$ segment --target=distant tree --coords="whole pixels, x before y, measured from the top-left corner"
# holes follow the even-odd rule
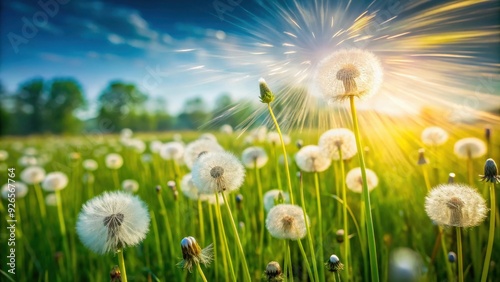
[[[3,85],[0,81],[0,131],[0,135],[5,135],[9,132],[10,128],[10,117],[9,113],[6,108],[7,91],[6,90],[3,86]]]
[[[196,129],[207,123],[210,120],[211,114],[207,109],[207,107],[205,103],[201,97],[195,97],[185,101],[183,112],[178,115],[176,127],[183,129]]]
[[[48,128],[55,133],[79,133],[82,127],[82,123],[74,114],[76,110],[86,105],[86,101],[79,84],[74,79],[68,78],[57,78],[52,82],[47,100],[45,104],[45,109],[47,109]]]
[[[44,103],[44,81],[40,78],[36,78],[22,83],[16,95],[16,105],[15,109],[16,113],[16,122],[13,133],[18,134],[24,134],[39,133],[43,132],[45,126],[43,117]]]
[[[111,124],[110,129],[112,131],[118,131],[123,128],[127,127],[127,123],[131,123],[135,115],[139,112],[143,110],[144,103],[147,99],[147,95],[139,91],[135,85],[118,81],[113,81],[108,86],[101,94],[98,99],[99,107],[98,119],[102,121],[106,121],[106,123]]]

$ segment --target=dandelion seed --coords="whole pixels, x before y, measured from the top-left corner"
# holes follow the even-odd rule
[[[267,213],[268,212],[272,209],[272,208],[278,204],[282,204],[278,201],[282,200],[282,203],[289,203],[290,199],[289,194],[278,189],[274,189],[266,192],[263,197],[264,207]]]
[[[200,156],[193,165],[192,172],[192,178],[194,183],[202,194],[212,194],[225,191],[229,192],[239,189],[243,182],[244,181],[245,171],[243,166],[235,156],[227,152],[209,152]]]
[[[482,181],[494,183],[499,183],[500,181],[500,176],[498,175],[498,171],[497,166],[494,160],[490,158],[486,160],[484,168],[484,175],[480,175]]]
[[[87,159],[82,162],[82,164],[83,168],[88,171],[94,171],[98,168],[98,164],[95,160],[91,159]]]
[[[268,282],[276,282],[283,281],[282,269],[281,268],[278,262],[274,261],[272,261],[267,264],[265,272],[265,276]]]
[[[134,193],[138,191],[139,189],[139,183],[135,180],[131,179],[127,179],[123,181],[122,182],[122,189],[127,192]]]
[[[358,193],[362,193],[362,187],[363,183],[361,174],[361,170],[359,167],[351,170],[347,173],[346,178],[346,186],[352,191]],[[368,191],[372,191],[377,186],[379,181],[377,176],[375,172],[369,169],[366,169],[366,177],[367,181]]]
[[[270,234],[274,237],[280,239],[287,239],[296,240],[304,238],[307,232],[306,228],[306,224],[303,211],[301,207],[295,205],[287,204],[280,204],[272,208],[269,212],[266,219],[266,227]]]
[[[201,140],[196,140],[188,144],[185,149],[184,154],[184,161],[187,167],[191,169],[193,168],[193,165],[201,153],[206,152],[220,152],[224,149],[217,143],[213,141],[207,140],[203,140],[199,139]]]
[[[340,160],[340,150],[342,153],[342,159],[345,160],[349,159],[355,156],[357,152],[355,136],[351,130],[344,128],[335,128],[337,129],[332,129],[325,132],[321,135],[318,142],[318,146],[328,155],[328,157],[334,160]]]
[[[206,266],[212,262],[213,258],[213,250],[212,245],[207,246],[206,248],[202,249],[197,242],[194,237],[190,236],[188,237],[184,237],[181,241],[181,245],[183,256],[183,260],[179,264],[179,266],[191,272],[192,268],[198,264],[203,264]]]
[[[99,254],[103,254],[107,252],[115,252],[124,247],[137,245],[145,238],[148,231],[150,220],[146,205],[137,197],[125,192],[117,191],[115,192],[107,192],[90,200],[84,204],[78,217],[76,229],[80,239],[85,246],[94,252]]]
[[[433,127],[428,127],[423,130],[421,134],[421,139],[424,144],[430,146],[438,146],[444,144],[448,139],[448,134],[445,130],[441,128],[436,126],[431,126]]]
[[[370,52],[357,49],[352,49],[348,50],[341,50],[334,53],[320,62],[317,69],[314,79],[317,86],[327,101],[332,102],[345,100],[352,96],[360,97],[368,97],[377,92],[380,87],[382,80],[382,68],[379,60]]]
[[[320,172],[325,171],[329,167],[331,163],[331,159],[325,156],[325,154],[320,147],[313,145],[308,145],[303,147],[297,152],[295,156],[295,160],[299,168],[304,171],[309,172]]]
[[[22,182],[17,181],[13,184],[4,184],[1,189],[1,193],[3,198],[6,199],[10,199],[9,194],[14,194],[16,199],[24,198],[28,192],[28,188],[27,185]]]
[[[427,196],[425,203],[425,209],[429,217],[435,222],[440,225],[462,227],[471,227],[479,225],[485,218],[488,210],[486,206],[485,201],[477,191],[463,184],[444,184],[436,186]]]
[[[123,159],[120,154],[112,153],[106,156],[105,161],[106,167],[110,169],[119,169],[123,164]]]
[[[338,272],[343,270],[344,269],[344,265],[341,263],[339,257],[334,254],[332,254],[329,259],[327,263],[325,264],[329,272]]]
[[[42,189],[46,191],[52,192],[64,189],[67,186],[68,182],[68,178],[64,173],[60,172],[52,172],[47,174],[43,181],[41,185]]]
[[[454,152],[459,158],[463,159],[474,158],[478,158],[483,156],[486,154],[487,150],[486,144],[481,140],[477,138],[473,137],[464,138],[457,141],[454,146]]]
[[[42,182],[45,177],[45,171],[42,167],[32,166],[25,169],[21,172],[20,177],[21,179],[24,183],[33,185]]]
[[[242,161],[243,165],[247,168],[255,168],[255,165],[257,168],[261,168],[267,163],[268,159],[268,158],[267,154],[263,148],[259,147],[250,147],[245,149],[242,153]]]

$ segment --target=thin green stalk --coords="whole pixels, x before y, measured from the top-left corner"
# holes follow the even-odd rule
[[[164,218],[164,222],[167,235],[167,238],[169,242],[169,248],[170,257],[174,257],[174,243],[170,224],[166,209],[161,193],[157,194],[160,205],[160,212]]]
[[[314,277],[315,281],[320,281],[319,276],[316,258],[314,244],[313,246],[312,235],[310,229],[308,220],[306,220],[305,219],[305,224],[307,232],[307,234],[306,234],[310,250],[312,254],[312,261],[314,272]],[[307,215],[305,203],[303,184],[302,179],[300,182],[300,191],[301,204],[303,212],[304,218],[306,218],[307,219]],[[307,262],[307,258],[304,252],[304,258]]]
[[[292,262],[291,257],[290,244],[290,240],[288,239],[286,239],[286,250],[287,260],[289,265],[288,270],[290,274],[289,277],[288,281],[294,282],[293,275]]]
[[[117,169],[112,169],[112,172],[115,189],[119,189],[120,187],[119,179],[118,174],[118,173]]]
[[[481,282],[486,282],[487,280],[489,269],[490,262],[492,251],[494,239],[495,232],[496,210],[496,197],[495,192],[494,183],[490,183],[490,188],[489,186],[490,194],[490,220],[489,233],[487,247],[486,255],[484,261],[481,279]]]
[[[280,128],[272,109],[269,103],[268,102],[267,106],[277,131],[279,135],[282,148],[284,156],[285,170],[287,178],[288,188],[290,196],[290,200],[291,204],[294,204],[294,199],[292,186],[290,172],[288,163],[288,159],[285,146]]]
[[[276,146],[272,145],[272,149],[271,151],[273,155],[274,156],[272,156],[275,162],[275,169],[276,177],[278,188],[281,192],[283,189],[281,179],[281,175],[279,165],[279,159],[277,155],[276,148]]]
[[[366,170],[364,158],[363,153],[363,148],[361,144],[361,139],[356,108],[354,98],[354,96],[350,96],[350,104],[355,136],[359,162],[362,176],[362,195],[364,200],[365,206],[365,210],[369,255],[370,259],[371,281],[378,282],[379,278],[377,256],[376,244],[375,237],[373,221],[372,217],[371,208],[370,197],[367,184]]]
[[[226,208],[229,215],[231,224],[234,234],[238,248],[242,261],[244,273],[246,277],[247,281],[252,281],[251,277],[246,260],[244,251],[240,240],[239,235],[231,210],[229,206],[229,202],[226,196],[223,192],[222,194]]]
[[[229,264],[229,268],[232,276],[233,281],[237,281],[237,277],[235,273],[232,261],[230,250],[228,246],[228,242],[226,234],[224,228],[222,217],[221,215],[220,204],[219,196],[215,192],[216,200],[215,210],[216,212],[216,217],[218,221],[218,225],[219,233],[221,237],[221,242],[223,249],[223,253],[225,249],[226,255],[227,256],[223,256],[224,262],[224,263]],[[225,201],[224,205],[228,204],[226,200],[226,199],[223,200]],[[224,267],[227,268],[226,264]]]
[[[263,262],[262,261],[264,256],[263,256],[264,234],[264,226],[265,228],[264,219],[264,213],[263,194],[260,173],[258,166],[257,168],[257,163],[255,159],[254,161],[254,168],[257,185],[258,189],[259,205],[258,212],[260,225],[259,240],[259,244],[258,253],[259,251],[258,267],[261,267]]]
[[[120,271],[121,277],[121,282],[127,282],[127,277],[126,270],[123,253],[123,249],[119,249],[117,252],[118,254],[118,259]]]
[[[215,281],[219,281],[218,260],[218,254],[217,256],[218,246],[217,239],[215,233],[215,228],[213,215],[212,208],[209,204],[208,206],[211,231],[212,238],[214,249],[214,253],[215,277]],[[228,269],[224,263],[224,269],[226,273],[225,277],[227,282],[229,278],[228,272],[227,274]],[[222,252],[224,256],[225,256],[224,252]]]
[[[340,177],[341,181],[342,192],[343,210],[343,218],[344,240],[344,256],[345,274],[348,281],[349,281],[351,276],[350,273],[350,247],[348,223],[347,205],[347,201],[345,179],[345,167],[341,149],[339,145],[338,152],[339,150],[339,156],[341,171]]]
[[[35,185],[34,183],[35,192],[39,206],[40,212],[44,220],[46,217],[46,210],[45,203],[41,189],[40,185],[37,182]]]
[[[62,235],[64,240],[66,233],[66,229],[63,215],[62,204],[62,200],[60,194],[60,190],[56,190],[55,192],[56,198],[56,202],[60,227],[61,237]]]
[[[198,272],[199,273],[201,277],[204,282],[207,282],[207,280],[203,272],[199,263],[196,263]]]
[[[321,197],[319,185],[319,179],[318,172],[314,172],[314,181],[317,198],[318,219],[319,235],[319,249],[320,261],[323,261],[324,257],[324,248],[323,231],[322,216]],[[319,272],[320,277],[323,281],[325,278],[324,271],[324,267],[320,267]]]
[[[462,246],[461,231],[461,227],[456,227],[457,245],[458,255],[457,253],[458,259],[458,280],[459,282],[463,282],[464,281],[463,272],[463,257]]]
[[[443,236],[443,232],[444,232],[443,228],[440,226],[438,226],[439,231],[440,233],[439,235],[441,239],[441,245],[444,259],[445,259],[446,268],[448,277],[449,280],[452,281],[454,280],[453,273],[450,261],[448,259],[448,251],[445,244],[445,236]]]
[[[162,268],[163,270],[164,265],[163,261],[163,257],[161,249],[160,239],[160,235],[158,231],[158,228],[154,212],[152,211],[150,211],[150,216],[154,233],[155,235],[155,239],[156,251],[158,259],[158,263],[161,269]]]
[[[198,198],[197,203],[198,214],[198,218],[200,230],[200,241],[201,245],[205,246],[205,233],[204,222],[202,206],[202,202],[200,198]]]
[[[298,240],[297,241],[298,245],[301,253],[304,258],[304,263],[305,263],[308,274],[308,275],[311,280],[312,281],[314,277],[312,272],[311,267],[307,258],[307,256],[303,246],[300,239]]]
[[[428,173],[427,169],[425,165],[420,166],[422,167],[422,171],[424,179],[428,193],[431,189],[431,186]]]

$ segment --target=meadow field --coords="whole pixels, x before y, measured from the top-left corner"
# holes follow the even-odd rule
[[[128,281],[202,281],[198,262],[207,281],[246,281],[248,272],[252,281],[316,281],[374,281],[370,271],[364,208],[361,194],[350,189],[354,184],[345,181],[347,172],[360,165],[357,156],[341,161],[330,159],[325,151],[318,151],[311,163],[300,166],[299,148],[317,144],[323,130],[311,129],[292,132],[284,138],[289,165],[291,188],[296,205],[305,211],[309,217],[307,232],[289,240],[278,239],[265,227],[270,207],[290,199],[286,169],[279,134],[264,126],[242,132],[231,132],[227,126],[223,131],[196,131],[137,134],[125,129],[121,135],[96,134],[71,137],[37,136],[22,138],[4,138],[0,143],[2,182],[18,187],[31,180],[24,195],[21,191],[15,198],[15,211],[10,209],[7,191],[2,192],[1,281],[122,281],[117,278],[119,259],[116,250],[90,250],[87,246],[105,238],[88,239],[77,223],[84,203],[108,191],[120,191],[139,196],[148,212],[142,220],[146,225],[144,238],[133,244],[118,244],[123,254]],[[450,173],[455,173],[454,182],[467,184],[476,189],[490,210],[489,182],[480,181],[486,159],[498,157],[500,142],[498,127],[484,124],[450,124],[444,127],[449,136],[443,145],[427,146],[421,138],[422,131],[431,124],[378,127],[362,116],[360,121],[366,166],[376,174],[379,183],[370,182],[374,187],[370,194],[380,281],[454,281],[458,278],[456,226],[439,227],[426,213],[425,202],[430,188],[450,182]],[[196,174],[196,159],[211,158],[211,152],[229,152],[245,165],[243,184],[224,193],[229,209],[212,195],[200,195],[195,181],[188,181],[191,173]],[[480,281],[487,247],[490,213],[477,227],[463,228],[463,273],[465,281]],[[487,146],[487,154],[468,160],[459,158],[454,152],[454,143],[465,137],[476,137]],[[181,266],[188,266],[189,256],[183,256],[188,236],[193,236],[201,248],[212,247],[202,251],[206,256],[193,261],[191,272]],[[500,275],[500,269],[494,263],[500,260],[499,229],[495,227],[488,281],[495,281]],[[63,172],[68,180],[62,188],[52,187],[43,178],[53,172]],[[111,169],[106,160],[112,152],[123,157],[123,165]],[[23,172],[34,166],[43,168],[43,176],[35,180]],[[9,273],[9,258],[5,255],[11,248],[15,249],[15,274]],[[282,275],[274,277],[268,265],[272,261],[280,263]],[[329,259],[334,253],[345,267],[332,268]],[[262,148],[250,158],[242,152],[249,147]],[[346,187],[347,216],[343,214],[342,187]],[[12,218],[16,220],[14,234],[5,227]],[[315,158],[329,160],[320,168],[315,169]],[[349,242],[349,261],[345,261],[346,251],[345,237]],[[273,189],[279,189],[271,198],[263,194]],[[14,238],[15,246],[8,245],[9,238]],[[294,275],[285,275],[289,265]],[[342,230],[348,226],[348,234],[344,237]],[[229,161],[226,170],[236,167]],[[425,156],[419,155],[419,149],[425,149]],[[302,171],[309,166],[313,167],[312,172]],[[236,237],[231,223],[239,232]],[[135,222],[131,228],[142,224]]]

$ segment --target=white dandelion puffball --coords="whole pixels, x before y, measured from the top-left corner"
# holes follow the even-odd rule
[[[22,198],[25,197],[28,192],[28,188],[27,185],[22,182],[17,181],[17,182],[9,184],[4,184],[1,189],[1,193],[3,198],[6,199],[11,198],[8,196],[14,194],[16,199]]]
[[[83,168],[88,171],[93,171],[97,170],[98,166],[98,164],[95,160],[91,159],[87,159],[82,162],[82,164]]]
[[[18,164],[23,167],[26,167],[39,165],[37,158],[33,156],[29,155],[23,155],[25,156],[21,156],[18,160]]]
[[[227,124],[225,124],[221,126],[220,131],[222,133],[227,134],[231,134],[233,133],[233,129],[231,125]]]
[[[356,167],[358,168],[354,168],[347,173],[346,178],[346,186],[352,191],[358,193],[362,193],[362,186],[363,184],[361,172],[361,167]],[[368,191],[372,191],[377,186],[379,181],[377,176],[375,172],[369,169],[366,169],[366,174]]]
[[[471,227],[476,226],[483,222],[487,214],[488,209],[483,198],[475,189],[463,184],[441,184],[432,189],[427,196],[425,202],[425,209],[430,219],[440,225],[463,227]]]
[[[335,128],[337,129],[332,129],[325,132],[319,137],[318,145],[331,159],[336,160],[340,160],[340,151],[342,154],[342,159],[345,160],[350,159],[356,155],[357,151],[356,142],[354,133],[350,130],[345,128]]]
[[[481,140],[477,138],[473,137],[464,138],[457,141],[454,146],[454,152],[458,158],[463,159],[474,158],[478,158],[484,156],[487,152],[487,147],[485,143]]]
[[[4,150],[0,150],[0,162],[6,161],[8,159],[9,155],[9,153],[8,152]]]
[[[162,145],[159,151],[161,157],[165,160],[179,160],[183,158],[184,154],[184,147],[183,143],[174,141],[170,142],[168,142]]]
[[[200,195],[198,188],[195,186],[192,180],[192,176],[191,173],[187,173],[189,174],[184,175],[182,179],[180,184],[181,188],[181,190],[185,196],[192,200],[193,200],[197,201],[198,199],[203,200],[201,201],[206,200],[205,195]]]
[[[127,179],[123,181],[122,182],[122,189],[127,192],[134,193],[138,191],[139,189],[139,183],[135,180],[131,179]]]
[[[185,164],[188,168],[192,169],[194,163],[201,153],[206,152],[220,152],[224,150],[218,143],[210,140],[204,140],[200,139],[192,142],[187,145],[184,152],[184,160]]]
[[[272,208],[269,212],[266,219],[266,227],[269,232],[271,236],[280,239],[286,239],[297,240],[305,237],[307,231],[306,228],[306,224],[303,211],[301,207],[295,205],[287,204],[280,204]]]
[[[270,144],[277,146],[277,145],[281,145],[281,140],[279,134],[276,132],[269,132],[267,135],[267,139]],[[289,145],[291,143],[291,139],[288,135],[284,134],[282,134],[283,141],[285,145]]]
[[[320,172],[325,171],[329,167],[331,163],[331,159],[327,157],[324,151],[320,147],[313,145],[308,145],[303,147],[297,152],[295,156],[295,160],[297,164],[300,169],[306,172]]]
[[[383,72],[381,64],[377,57],[373,53],[358,49],[351,49],[347,50],[341,50],[334,53],[321,61],[318,66],[314,79],[315,83],[322,94],[328,102],[333,102],[346,99],[352,96],[361,97],[365,98],[374,95],[379,89],[382,82]]]
[[[212,194],[225,191],[229,192],[237,190],[243,183],[245,175],[245,170],[243,166],[237,158],[232,153],[224,152],[210,152],[202,154],[195,162],[192,169],[192,178],[193,182],[202,194]]]
[[[267,128],[263,126],[259,126],[261,127],[254,128],[250,133],[250,136],[252,136],[252,140],[256,142],[262,142],[266,139],[267,133]]]
[[[134,132],[130,129],[128,128],[124,128],[121,130],[120,137],[123,139],[128,139],[132,137],[133,133]]]
[[[27,184],[37,184],[41,182],[42,182],[45,177],[46,173],[44,169],[40,167],[36,166],[32,166],[25,169],[21,172],[20,177],[23,182]]]
[[[37,155],[38,153],[37,149],[33,147],[28,147],[24,149],[24,155],[31,156]]]
[[[76,228],[77,234],[84,245],[95,253],[102,254],[109,252],[115,252],[120,249],[139,244],[146,236],[149,230],[150,219],[146,204],[137,197],[125,192],[118,191],[114,192],[107,192],[88,201],[84,205],[78,217]]]
[[[290,201],[289,194],[278,189],[274,189],[266,192],[263,197],[264,207],[267,212],[269,212],[271,208],[275,207],[275,202],[277,202],[280,196],[280,193],[283,199],[283,203],[289,203]]]
[[[243,165],[247,168],[262,168],[268,161],[268,157],[266,152],[263,148],[255,146],[253,147],[249,147],[245,149],[242,153],[242,161]]]
[[[61,190],[65,188],[68,184],[68,178],[65,173],[59,172],[52,172],[47,174],[41,185],[41,186],[43,190],[51,192]]]
[[[123,164],[123,159],[121,155],[115,153],[111,153],[106,156],[105,161],[106,167],[108,167],[110,169],[119,169]]]
[[[154,140],[150,142],[150,146],[149,147],[151,152],[154,153],[159,153],[160,150],[163,145],[164,144],[160,141],[158,140]]]
[[[57,206],[57,197],[55,193],[50,193],[45,196],[45,202],[47,206]]]
[[[447,141],[449,136],[447,132],[445,130],[440,127],[434,126],[433,126],[425,128],[422,132],[421,135],[422,142],[426,145],[431,146],[438,146],[443,144]]]
[[[125,146],[140,154],[144,152],[146,148],[146,145],[142,140],[138,139],[128,139],[125,144]]]
[[[205,133],[203,134],[197,139],[202,140],[209,140],[217,143],[218,141],[215,135],[214,135],[210,133]]]

